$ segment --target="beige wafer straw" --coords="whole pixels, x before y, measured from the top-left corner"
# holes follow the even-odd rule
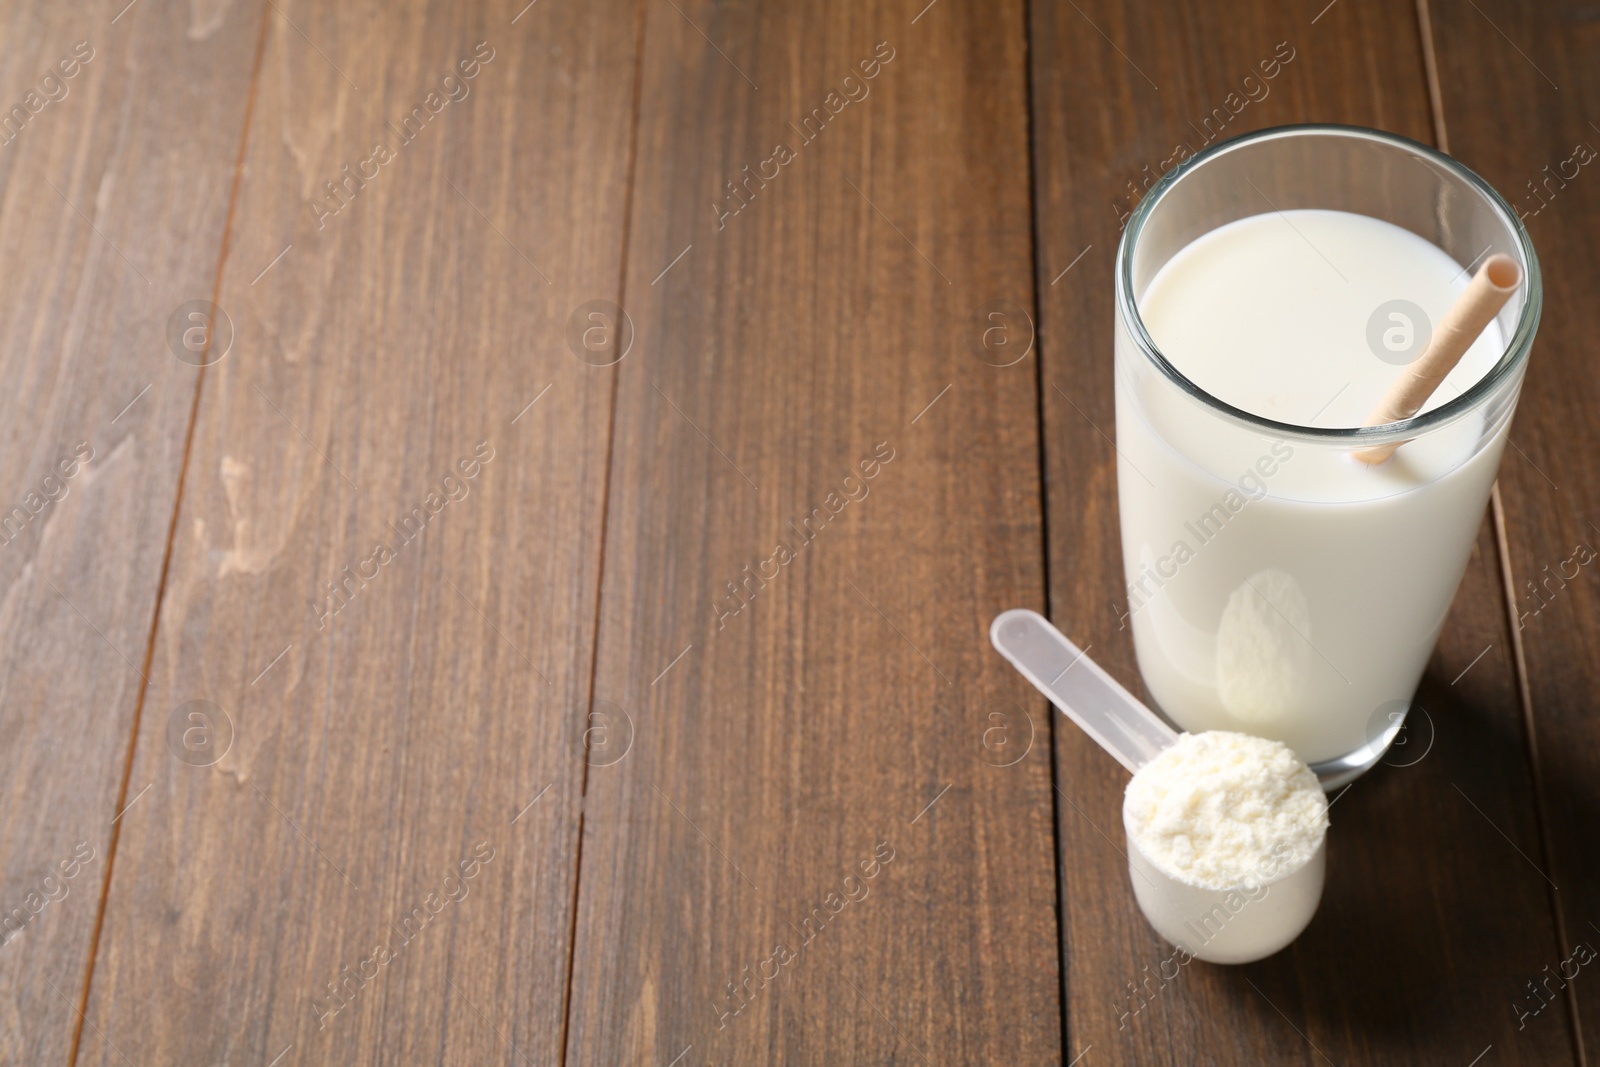
[[[1520,267],[1510,255],[1496,254],[1484,262],[1469,284],[1435,329],[1424,353],[1404,370],[1366,420],[1364,426],[1380,426],[1410,418],[1416,414],[1492,319],[1498,314],[1521,281]],[[1403,441],[1356,451],[1356,457],[1369,464],[1378,464],[1388,459]]]

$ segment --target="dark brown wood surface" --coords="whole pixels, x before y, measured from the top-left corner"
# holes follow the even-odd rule
[[[628,758],[589,772],[568,1062],[880,1062],[1036,1063],[1059,1055],[1049,768],[1043,736],[1020,765],[1000,769],[983,763],[984,701],[1021,691],[986,643],[989,620],[1007,606],[1043,604],[1033,361],[989,367],[962,344],[987,306],[1030,302],[1025,35],[1021,5],[938,5],[924,14],[836,2],[810,10],[722,12],[710,4],[651,5],[643,64],[639,145],[625,302],[637,324],[640,351],[621,364],[595,694],[628,709],[637,732]],[[730,218],[712,212],[716,190],[786,142],[795,157]],[[818,133],[790,129],[833,94],[856,96]]]
[[[84,39],[96,54],[0,153],[0,233],[12,298],[1,305],[5,510],[84,440],[95,454],[0,550],[5,597],[0,915],[21,906],[82,840],[94,856],[0,953],[0,1064],[595,1063],[1575,1063],[1600,1022],[1587,968],[1534,1016],[1527,990],[1600,935],[1593,570],[1528,591],[1600,534],[1591,412],[1600,402],[1585,362],[1600,206],[1586,172],[1529,190],[1599,136],[1592,22],[1578,7],[1492,2],[1120,5],[1109,3],[714,4],[706,0],[159,4],[86,12],[26,3],[2,15],[4,108]],[[1298,121],[1360,122],[1447,146],[1525,209],[1546,270],[1546,311],[1501,481],[1400,751],[1337,800],[1323,909],[1295,946],[1262,963],[1145,981],[1168,954],[1129,894],[1119,815],[1124,775],[989,650],[987,624],[1005,607],[1039,607],[1138,692],[1131,646],[1114,606],[1121,589],[1111,395],[1112,259],[1123,216],[1180,143],[1201,148],[1205,116],[1271,58],[1281,68],[1223,134]],[[181,303],[207,299],[226,311],[232,340],[175,357],[167,322]]]
[[[132,735],[150,663],[148,654],[198,369],[176,358],[166,339],[168,319],[182,304],[212,297],[247,101],[258,23],[252,3],[220,20],[186,6],[147,6],[117,17],[122,6],[21,3],[0,12],[6,62],[0,65],[0,264],[7,295],[0,303],[0,590],[0,767],[4,767],[0,851],[0,1064],[65,1064],[73,1048],[117,827],[142,815],[125,783]]]
[[[1497,187],[1519,212],[1535,242],[1543,271],[1545,310],[1500,478],[1509,553],[1504,564],[1519,653],[1525,661],[1525,712],[1536,751],[1543,838],[1521,837],[1525,851],[1545,866],[1558,919],[1558,940],[1545,946],[1543,963],[1556,972],[1583,945],[1600,950],[1600,732],[1595,713],[1600,667],[1595,638],[1600,629],[1600,590],[1594,567],[1600,543],[1600,466],[1592,440],[1600,383],[1594,369],[1592,295],[1600,261],[1593,239],[1600,213],[1600,189],[1588,180],[1600,146],[1600,115],[1592,104],[1600,87],[1600,45],[1592,15],[1573,5],[1435,2],[1431,13],[1437,44],[1439,93],[1450,149]],[[1549,986],[1576,1005],[1577,1030],[1591,1059],[1600,1036],[1600,991],[1581,969],[1577,980]],[[1519,1001],[1531,1009],[1537,1002],[1519,988]],[[1518,977],[1545,981],[1547,971]]]
[[[589,697],[613,372],[580,363],[566,347],[567,317],[584,300],[615,298],[625,238],[634,37],[631,9],[557,4],[462,11],[446,2],[388,13],[275,1],[264,24],[263,64],[219,300],[239,330],[232,352],[208,371],[201,398],[131,781],[153,787],[126,821],[91,990],[81,1062],[156,1063],[548,1062],[560,1058],[583,773],[579,719]],[[233,724],[232,746],[218,763],[197,767],[174,757],[168,718],[195,699],[215,703]],[[365,178],[336,213],[323,191],[346,167]],[[393,150],[390,162],[364,166],[379,142]]]

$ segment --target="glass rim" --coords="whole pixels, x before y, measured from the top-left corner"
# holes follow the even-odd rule
[[[1465,165],[1437,149],[1398,134],[1355,125],[1310,123],[1277,126],[1251,132],[1211,145],[1167,171],[1134,208],[1119,243],[1114,268],[1115,300],[1118,311],[1145,358],[1185,393],[1217,413],[1246,428],[1278,437],[1357,448],[1405,441],[1452,422],[1485,403],[1525,364],[1539,323],[1543,294],[1540,268],[1530,235],[1513,209],[1495,189]],[[1177,184],[1203,164],[1259,141],[1308,136],[1335,136],[1370,141],[1412,152],[1440,166],[1479,193],[1494,209],[1514,237],[1524,268],[1527,295],[1516,327],[1495,365],[1460,396],[1406,420],[1374,427],[1314,427],[1268,419],[1225,402],[1191,381],[1166,358],[1147,330],[1133,293],[1132,251],[1151,212]]]

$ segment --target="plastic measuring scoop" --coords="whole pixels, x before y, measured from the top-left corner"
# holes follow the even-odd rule
[[[1319,905],[1325,877],[1325,839],[1306,864],[1269,880],[1218,888],[1191,884],[1172,876],[1142,852],[1130,830],[1127,858],[1135,896],[1143,913],[1157,933],[1191,957],[1222,964],[1236,964],[1265,958],[1291,942],[1309,923]],[[1111,677],[1042,615],[1028,609],[1001,612],[990,626],[992,645],[1061,711],[1133,773],[1179,739],[1176,731]],[[1126,806],[1123,827],[1129,827]]]
[[[1163,719],[1131,694],[1040,614],[1024,608],[1002,612],[990,626],[991,643],[1014,667],[1090,737],[1133,773],[1176,740],[1178,735]]]

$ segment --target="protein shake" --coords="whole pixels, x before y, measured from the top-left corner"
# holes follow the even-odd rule
[[[1503,445],[1503,431],[1483,448],[1481,414],[1409,446],[1380,467],[1367,466],[1347,454],[1217,433],[1214,421],[1183,398],[1155,394],[1138,406],[1124,393],[1118,402],[1122,527],[1131,614],[1141,671],[1157,701],[1184,728],[1245,730],[1282,740],[1311,764],[1361,747],[1372,710],[1415,689],[1471,549]],[[1171,362],[1201,388],[1245,410],[1287,423],[1356,427],[1391,383],[1395,370],[1360,343],[1369,313],[1399,292],[1437,322],[1469,279],[1462,266],[1414,234],[1378,220],[1346,213],[1314,210],[1250,216],[1207,234],[1173,257],[1139,300],[1146,327]],[[1490,327],[1429,403],[1429,410],[1464,391],[1494,364],[1504,347],[1498,327]]]
[[[1415,231],[1441,212],[1422,204],[1405,226],[1353,211],[1287,205],[1348,194],[1359,201],[1363,174],[1384,175],[1395,188],[1370,193],[1393,205],[1422,196],[1405,184],[1433,181],[1414,153],[1386,171],[1384,135],[1321,126],[1256,137],[1202,195],[1184,186],[1205,177],[1204,166],[1151,195],[1171,202],[1142,206],[1119,253],[1116,392],[1119,500],[1127,594],[1119,619],[1132,630],[1141,673],[1160,710],[1186,731],[1233,730],[1285,742],[1330,786],[1374,763],[1396,730],[1424,670],[1474,543],[1506,437],[1522,366],[1502,324],[1517,325],[1521,300],[1485,329],[1414,420],[1418,430],[1384,463],[1369,466],[1353,457],[1359,427],[1469,282],[1473,256],[1454,256]],[[1319,182],[1296,137],[1342,142],[1314,148],[1351,174],[1297,198],[1292,188]],[[1461,239],[1509,242],[1516,222],[1488,200]],[[1185,216],[1217,211],[1216,201],[1231,198],[1219,224],[1204,228]],[[1142,251],[1155,231],[1169,248]],[[1536,299],[1536,263],[1524,255]],[[1521,357],[1532,338],[1518,335]]]

